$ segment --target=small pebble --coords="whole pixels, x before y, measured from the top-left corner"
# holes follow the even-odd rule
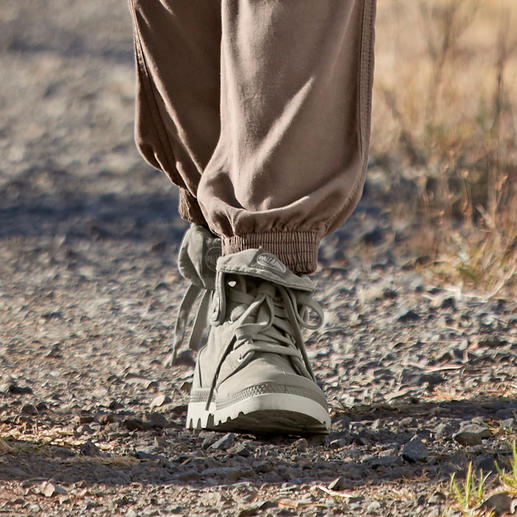
[[[426,461],[428,457],[428,449],[419,437],[415,436],[409,442],[405,444],[401,452],[401,455],[403,459],[411,463],[418,462]]]
[[[4,386],[3,386],[1,390],[0,391],[3,391],[12,394],[19,395],[32,394],[33,392],[32,388],[31,388],[27,386],[21,386],[15,383],[10,383]]]
[[[470,423],[462,427],[458,432],[453,435],[454,440],[462,445],[467,446],[472,446],[481,444],[483,439],[491,436],[491,432],[487,427],[474,423]]]
[[[409,322],[413,322],[417,321],[421,319],[420,315],[415,311],[411,309],[403,309],[395,316],[395,320],[402,323]]]
[[[90,440],[87,441],[87,442],[83,444],[80,448],[80,454],[84,456],[89,456],[91,457],[100,456],[101,452],[99,448]]]
[[[492,495],[485,501],[480,505],[479,510],[492,511],[496,516],[507,515],[513,515],[517,509],[517,500],[511,497],[505,493],[497,493]]]
[[[168,400],[167,396],[163,394],[159,394],[151,401],[150,405],[151,409],[155,408],[156,407],[160,407],[165,404]]]
[[[38,411],[35,405],[29,403],[23,405],[21,411],[23,414],[30,415],[37,415],[38,413]]]
[[[346,488],[346,481],[342,478],[344,477],[338,477],[332,481],[328,486],[328,490],[340,491]]]
[[[64,488],[49,481],[45,481],[40,485],[39,490],[42,495],[49,498],[57,494],[66,494],[66,490]]]
[[[226,450],[233,446],[235,442],[235,434],[233,433],[228,433],[226,434],[211,445],[210,445],[209,449],[220,450]]]

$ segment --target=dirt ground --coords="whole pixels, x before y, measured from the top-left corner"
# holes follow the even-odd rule
[[[169,352],[175,312],[186,285],[176,270],[176,254],[185,225],[177,216],[177,194],[164,176],[144,165],[132,142],[134,75],[129,15],[123,1],[107,0],[1,0],[0,11],[0,327],[0,515],[69,516],[105,514],[132,516],[187,515],[450,515],[447,485],[452,473],[462,476],[469,461],[486,473],[508,462],[511,441],[517,436],[517,306],[510,296],[488,298],[437,284],[418,267],[419,257],[406,251],[414,225],[392,221],[371,184],[353,217],[321,246],[321,269],[315,276],[319,299],[328,314],[323,329],[308,335],[309,354],[332,407],[333,429],[328,437],[268,437],[183,430],[193,365],[187,360],[174,369],[164,365]]]

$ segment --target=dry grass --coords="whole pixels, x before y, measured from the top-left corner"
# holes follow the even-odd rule
[[[517,26],[517,6],[513,0],[384,0],[379,3],[377,35],[376,91],[373,118],[372,155],[377,166],[395,186],[401,179],[410,180],[417,194],[408,199],[393,198],[393,215],[420,221],[418,237],[411,245],[432,258],[434,272],[447,281],[481,290],[493,296],[502,291],[512,292],[517,280],[517,149],[515,144],[517,119],[517,34],[511,28]]]

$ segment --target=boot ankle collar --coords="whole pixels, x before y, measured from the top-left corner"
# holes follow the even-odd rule
[[[306,292],[312,294],[315,288],[314,283],[306,276],[299,276],[290,271],[275,255],[260,248],[246,250],[236,253],[220,257],[217,262],[216,284],[211,317],[212,322],[221,322],[226,310],[225,276],[229,274],[235,274],[258,278],[291,289]]]

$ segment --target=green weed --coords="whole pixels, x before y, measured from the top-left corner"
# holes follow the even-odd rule
[[[499,478],[501,484],[504,489],[510,496],[517,497],[517,454],[516,441],[514,441],[512,447],[512,459],[510,465],[511,472],[509,473],[500,468],[497,462],[495,463]]]
[[[457,481],[454,473],[451,477],[449,488],[450,493],[454,501],[454,506],[465,515],[475,515],[474,510],[483,502],[486,482],[490,474],[483,476],[482,469],[477,477],[473,472],[473,467],[471,461],[468,466],[465,480],[462,483]]]

